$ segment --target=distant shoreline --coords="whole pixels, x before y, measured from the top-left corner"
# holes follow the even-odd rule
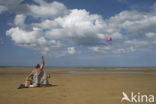
[[[90,66],[92,67],[88,66],[81,66],[83,67],[79,66],[81,67],[77,66],[72,66],[74,67],[70,66],[69,67],[67,66],[48,66],[44,68],[53,69],[70,69],[74,68],[79,69],[132,69],[133,68],[137,69],[144,68],[142,69],[151,68],[156,68],[156,66],[135,66],[137,67],[132,66],[126,67],[112,66],[107,66],[109,67],[105,66],[107,67],[99,66]],[[34,68],[34,66],[0,66],[0,68]]]

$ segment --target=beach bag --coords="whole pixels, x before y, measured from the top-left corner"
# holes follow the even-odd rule
[[[29,87],[30,83],[31,85],[30,81],[25,81],[24,84],[25,87]]]

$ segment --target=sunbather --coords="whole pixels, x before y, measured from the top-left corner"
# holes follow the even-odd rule
[[[42,55],[41,60],[42,58],[42,63],[41,67],[40,64],[36,64],[35,67],[34,71],[33,69],[32,71],[26,78],[26,80],[30,80],[29,79],[32,75],[32,85],[29,86],[31,87],[35,87],[39,86],[48,85],[49,84],[48,81],[49,76],[50,77],[48,73],[46,73],[43,69],[45,65],[44,57]]]

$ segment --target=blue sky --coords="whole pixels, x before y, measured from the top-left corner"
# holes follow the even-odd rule
[[[101,66],[105,67],[109,66],[132,67],[141,66],[139,67],[150,66],[156,66],[156,29],[155,31],[156,23],[156,4],[155,0],[55,0],[57,1],[49,0],[0,0],[0,5],[0,66],[32,66],[37,63],[40,63],[40,56],[43,55],[45,56],[47,66],[65,66],[69,67],[78,66],[92,66],[96,67]],[[108,35],[112,37],[113,41],[111,42],[105,42]]]

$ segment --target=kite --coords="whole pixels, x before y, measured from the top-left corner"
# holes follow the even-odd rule
[[[111,36],[107,36],[107,39],[103,41],[109,42],[107,41],[112,41],[112,37]]]
[[[111,42],[112,42],[112,37],[111,36],[107,36],[107,38],[108,39],[104,40],[104,45],[106,45]]]

